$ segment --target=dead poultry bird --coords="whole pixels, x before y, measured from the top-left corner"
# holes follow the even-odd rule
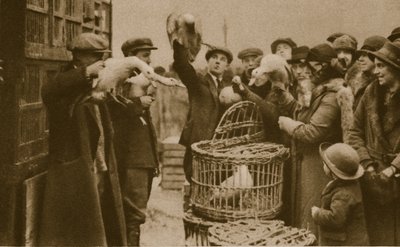
[[[175,40],[176,40],[188,50],[189,58],[190,63],[194,61],[201,48],[202,41],[201,26],[200,21],[196,19],[193,15],[187,13],[179,15],[175,13],[171,13],[167,18],[166,27],[169,40],[172,48]]]
[[[230,205],[234,207],[233,202],[239,203],[241,191],[243,191],[243,189],[250,188],[254,185],[252,177],[250,173],[247,165],[238,165],[234,166],[234,170],[232,175],[222,182],[217,188],[213,189],[213,193],[210,202],[215,203],[221,202],[225,204],[226,202]]]
[[[273,54],[269,54],[265,56],[261,59],[260,66],[252,71],[252,76],[248,85],[251,86],[254,84],[257,86],[261,86],[265,84],[268,80],[271,81],[272,85],[280,88],[285,89],[289,84],[290,72],[289,66],[284,58],[283,58],[278,55]]]

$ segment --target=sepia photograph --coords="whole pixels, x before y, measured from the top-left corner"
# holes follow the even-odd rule
[[[400,0],[18,0],[0,0],[0,246],[400,246]]]

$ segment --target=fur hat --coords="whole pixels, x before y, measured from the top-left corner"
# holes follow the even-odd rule
[[[388,37],[388,41],[389,39],[392,43],[395,39],[400,38],[400,27],[396,27],[398,28],[393,29],[391,33]]]
[[[158,48],[154,46],[152,40],[149,38],[133,38],[129,39],[122,44],[121,49],[124,55],[124,56],[128,56],[129,51],[133,52],[133,53],[138,51],[141,50],[154,50],[158,49]]]
[[[350,37],[352,39],[353,39],[356,44],[358,43],[356,38],[353,36],[352,35],[340,32],[336,32],[336,33],[331,34],[327,39],[328,42],[332,43],[338,38],[344,35],[346,35]]]
[[[285,43],[289,45],[292,49],[298,46],[297,45],[291,38],[278,38],[278,39],[273,42],[272,42],[271,46],[271,50],[274,55],[276,52],[277,46],[282,43]]]
[[[372,56],[377,58],[390,65],[396,69],[396,70],[400,71],[400,46],[397,45],[389,41],[387,41],[383,46],[382,48],[375,52],[371,52]]]
[[[218,52],[223,54],[227,57],[228,63],[229,65],[232,62],[233,58],[232,52],[228,49],[224,47],[212,47],[206,52],[205,57],[207,61],[208,61],[212,55]]]
[[[108,49],[109,47],[109,42],[105,39],[99,35],[92,33],[82,33],[74,38],[70,44],[68,44],[68,50],[73,51],[83,51],[98,52],[102,53],[106,52],[110,52],[112,51]]]
[[[353,52],[356,51],[357,47],[357,42],[352,38],[348,35],[342,35],[334,40],[333,44],[333,48],[336,50],[340,50],[338,49],[344,50],[348,50]]]
[[[329,143],[322,143],[319,148],[320,155],[324,162],[334,175],[343,180],[355,180],[359,178],[364,174],[364,170],[360,164],[360,159],[356,150],[355,150],[350,146],[346,144],[342,143],[337,143],[332,145]]]
[[[307,56],[307,61],[312,61],[325,62],[330,63],[332,59],[337,57],[337,55],[335,51],[330,45],[323,43],[311,48]]]

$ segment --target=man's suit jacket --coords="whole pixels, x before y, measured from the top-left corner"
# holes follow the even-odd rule
[[[176,42],[174,44],[174,61],[173,66],[181,80],[186,86],[188,91],[190,107],[188,119],[181,135],[180,144],[184,145],[188,147],[193,143],[202,140],[211,139],[214,133],[214,131],[221,117],[226,109],[220,104],[219,99],[218,90],[213,79],[210,74],[204,75],[197,73],[188,61],[187,52],[183,46],[182,46]],[[229,81],[224,81],[220,82],[225,86],[231,85]]]

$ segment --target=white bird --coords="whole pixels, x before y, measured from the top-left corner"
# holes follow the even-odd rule
[[[253,179],[248,169],[248,165],[239,165],[234,167],[233,175],[229,177],[225,180],[218,186],[219,188],[214,189],[212,197],[210,201],[213,202],[215,198],[216,201],[222,200],[223,202],[228,201],[229,204],[232,204],[234,197],[236,202],[239,202],[240,189],[251,188],[254,184]]]
[[[193,62],[199,51],[200,51],[202,42],[201,25],[200,21],[196,19],[193,15],[188,13],[179,15],[175,13],[171,13],[167,18],[166,27],[169,40],[172,48],[175,40],[176,40],[188,50],[189,57],[189,61]]]
[[[122,85],[129,78],[134,74],[136,69],[137,69],[141,72],[140,77],[137,78],[136,83],[141,84],[147,86],[152,85],[156,87],[156,82],[164,84],[168,86],[179,86],[183,87],[182,83],[173,78],[166,78],[159,75],[155,73],[152,67],[138,58],[134,56],[119,58],[110,58],[105,61],[105,67],[99,73],[98,78],[95,79],[93,83],[93,88],[91,96],[95,99],[101,100],[105,98],[107,94],[116,93],[116,89]]]
[[[261,61],[260,66],[252,71],[252,76],[250,80],[249,85],[250,86],[254,84],[257,86],[261,86],[265,84],[269,80],[276,86],[282,87],[286,87],[289,83],[289,73],[290,69],[285,59],[278,55],[273,54],[269,54],[264,56]]]

